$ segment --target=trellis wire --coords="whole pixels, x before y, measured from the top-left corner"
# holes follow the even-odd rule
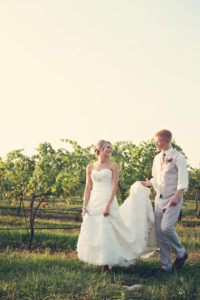
[[[34,226],[34,230],[51,230],[64,229],[69,230],[74,229],[78,229],[81,227],[79,226],[75,226],[73,227],[58,227],[54,228],[56,227],[42,228],[35,228]],[[31,228],[22,228],[18,227],[20,228],[0,228],[0,230],[6,230],[10,231],[15,230],[26,230]]]
[[[73,208],[65,209],[61,209],[51,208],[53,209],[47,208],[49,209],[38,209],[38,211],[80,211],[81,213],[81,209],[79,208]],[[15,210],[19,208],[17,207],[4,207],[0,206],[0,209],[8,209]],[[30,210],[30,208],[25,208],[24,206],[24,210]]]

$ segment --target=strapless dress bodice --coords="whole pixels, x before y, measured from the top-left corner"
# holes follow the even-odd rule
[[[92,181],[93,185],[88,203],[88,211],[90,215],[97,215],[95,214],[103,215],[103,210],[104,210],[109,198],[112,188],[112,170],[108,169],[103,169],[101,170],[93,170],[91,174]],[[117,200],[115,196],[110,207],[110,214],[114,213],[114,210],[118,209]]]
[[[93,187],[92,191],[109,190],[111,189],[112,183],[112,170],[108,169],[104,169],[100,170],[93,170],[91,174],[92,182],[93,183]]]

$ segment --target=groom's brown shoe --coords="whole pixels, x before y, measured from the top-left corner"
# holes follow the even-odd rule
[[[183,265],[185,261],[188,257],[188,254],[185,252],[182,258],[176,258],[175,262],[174,263],[173,268],[178,269],[180,269]]]
[[[108,265],[104,265],[102,268],[102,273],[104,273],[108,271],[109,271],[109,269]]]

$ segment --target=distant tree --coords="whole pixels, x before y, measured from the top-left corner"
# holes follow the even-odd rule
[[[61,140],[67,144],[67,148],[70,145],[72,148],[72,152],[65,149],[59,149],[59,153],[60,157],[63,162],[63,168],[57,179],[57,189],[62,196],[67,198],[69,204],[73,195],[77,195],[82,196],[84,190],[86,177],[86,168],[88,164],[94,161],[94,156],[91,152],[91,146],[84,148],[79,145],[74,141],[65,139],[67,140]]]
[[[62,148],[55,151],[49,143],[40,144],[38,150],[37,148],[38,153],[35,157],[35,169],[32,176],[29,181],[29,193],[26,195],[30,197],[30,223],[31,233],[28,248],[31,249],[32,242],[34,234],[34,221],[38,210],[41,204],[48,201],[50,195],[54,195],[58,197],[64,197],[67,199],[67,203],[70,204],[72,196],[81,195],[83,191],[85,182],[85,171],[86,165],[90,162],[93,157],[90,152],[90,147],[83,148],[74,141],[68,140],[62,140],[72,146],[72,151],[67,150],[66,148]],[[34,208],[34,203],[37,198],[38,202]]]
[[[31,249],[32,242],[34,235],[34,221],[41,203],[44,208],[50,196],[66,198],[67,203],[70,204],[72,197],[77,195],[82,196],[85,187],[86,173],[86,166],[90,163],[95,161],[95,157],[91,150],[93,145],[83,148],[74,141],[66,139],[62,140],[66,146],[55,151],[50,143],[45,142],[40,144],[35,155],[30,158],[22,153],[23,149],[11,151],[4,162],[0,157],[0,185],[1,191],[6,198],[14,204],[19,203],[19,211],[24,198],[30,198],[29,209],[29,220],[31,233],[28,248]],[[131,186],[135,181],[142,180],[148,180],[151,176],[151,172],[153,159],[157,152],[154,139],[141,142],[138,146],[129,141],[122,141],[114,143],[113,150],[112,160],[118,163],[120,176],[119,181],[118,196],[124,201]],[[190,187],[194,189],[199,189],[199,184],[198,178],[199,174],[199,170],[195,170],[190,173],[191,180]],[[177,149],[182,152],[182,149],[173,140],[173,146]]]
[[[35,165],[35,161],[22,153],[23,149],[15,150],[8,153],[5,162],[0,162],[2,170],[3,178],[1,175],[1,189],[6,199],[13,204],[19,203],[18,213],[19,213],[23,200],[27,192],[29,180],[33,173]]]
[[[189,173],[189,187],[186,193],[186,197],[191,199],[195,199],[196,205],[195,209],[198,217],[200,217],[199,201],[200,199],[200,168],[190,168]]]

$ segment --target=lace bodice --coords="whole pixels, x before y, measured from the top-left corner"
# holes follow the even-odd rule
[[[100,214],[103,215],[103,211],[109,198],[112,186],[112,170],[108,169],[103,169],[99,171],[95,170],[92,171],[91,176],[93,185],[88,203],[88,210],[90,215]],[[113,211],[113,207],[117,207],[117,203],[116,196],[112,202],[110,210]]]
[[[103,169],[101,170],[93,170],[91,175],[93,186],[93,191],[98,191],[103,189],[105,192],[105,189],[110,190],[112,185],[112,170],[108,169]]]

